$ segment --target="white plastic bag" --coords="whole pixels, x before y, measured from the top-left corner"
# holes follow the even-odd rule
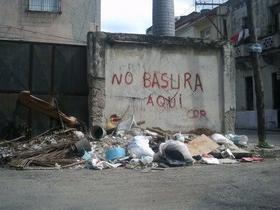
[[[216,133],[212,135],[211,138],[212,139],[217,143],[220,144],[234,145],[234,143],[230,140],[221,134]]]
[[[202,162],[210,165],[216,165],[220,164],[219,160],[217,158],[211,157],[202,157]]]
[[[181,133],[178,133],[174,134],[175,141],[176,140],[183,142],[185,141],[185,139],[184,135],[181,134]]]
[[[148,156],[153,157],[154,153],[154,151],[150,148],[149,143],[149,138],[145,136],[135,136],[132,141],[128,146],[128,152],[132,157],[141,159],[141,157],[146,156]]]

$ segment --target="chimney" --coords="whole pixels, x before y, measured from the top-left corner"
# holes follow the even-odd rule
[[[174,8],[174,0],[153,0],[153,35],[158,36],[175,36],[175,27]]]

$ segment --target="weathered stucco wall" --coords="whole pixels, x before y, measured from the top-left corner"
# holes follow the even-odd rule
[[[146,120],[146,126],[160,127],[164,129],[177,130],[188,130],[201,127],[204,127],[220,131],[231,126],[225,126],[228,116],[227,112],[235,108],[235,100],[231,98],[232,94],[231,83],[232,75],[224,73],[230,70],[230,58],[224,59],[225,52],[222,46],[215,43],[204,43],[200,40],[196,39],[189,39],[165,37],[157,37],[138,35],[93,33],[89,33],[89,53],[89,83],[92,87],[89,102],[91,112],[90,121],[93,124],[102,124],[110,115],[115,114],[130,116],[131,114],[135,115],[136,120]],[[226,99],[230,99],[225,103],[225,93],[230,95]],[[224,80],[227,80],[228,88],[225,89]],[[229,65],[224,65],[225,60]]]
[[[57,13],[49,12],[34,12],[28,11],[28,4],[29,0],[15,0],[11,1],[7,0],[2,0],[0,9],[0,39],[19,40],[41,42],[56,43],[79,44],[85,45],[87,38],[87,31],[93,31],[100,30],[101,4],[101,0],[61,0],[61,12]]]

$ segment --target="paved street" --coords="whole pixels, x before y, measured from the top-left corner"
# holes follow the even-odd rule
[[[181,168],[170,168],[164,171],[151,171],[147,173],[134,170],[122,169],[98,171],[84,170],[42,171],[19,171],[0,169],[0,209],[119,209],[280,209],[280,181],[279,177],[280,169],[280,161],[276,160],[267,160],[263,163],[255,163],[231,165],[209,166],[204,165]]]

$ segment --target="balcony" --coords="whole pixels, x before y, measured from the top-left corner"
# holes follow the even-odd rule
[[[264,37],[266,38],[261,39],[261,43],[263,48],[263,51],[265,51],[278,48],[280,47],[280,34],[277,33],[277,34],[270,36]]]
[[[259,40],[260,44],[262,45],[263,53],[268,53],[273,50],[278,49],[280,48],[280,34],[278,33],[275,34],[270,36],[268,36],[263,38]],[[250,55],[249,51],[248,53],[248,49],[250,45],[251,44],[245,43],[247,44],[242,44],[238,46],[235,47],[235,57],[237,58],[242,57],[246,57]]]

